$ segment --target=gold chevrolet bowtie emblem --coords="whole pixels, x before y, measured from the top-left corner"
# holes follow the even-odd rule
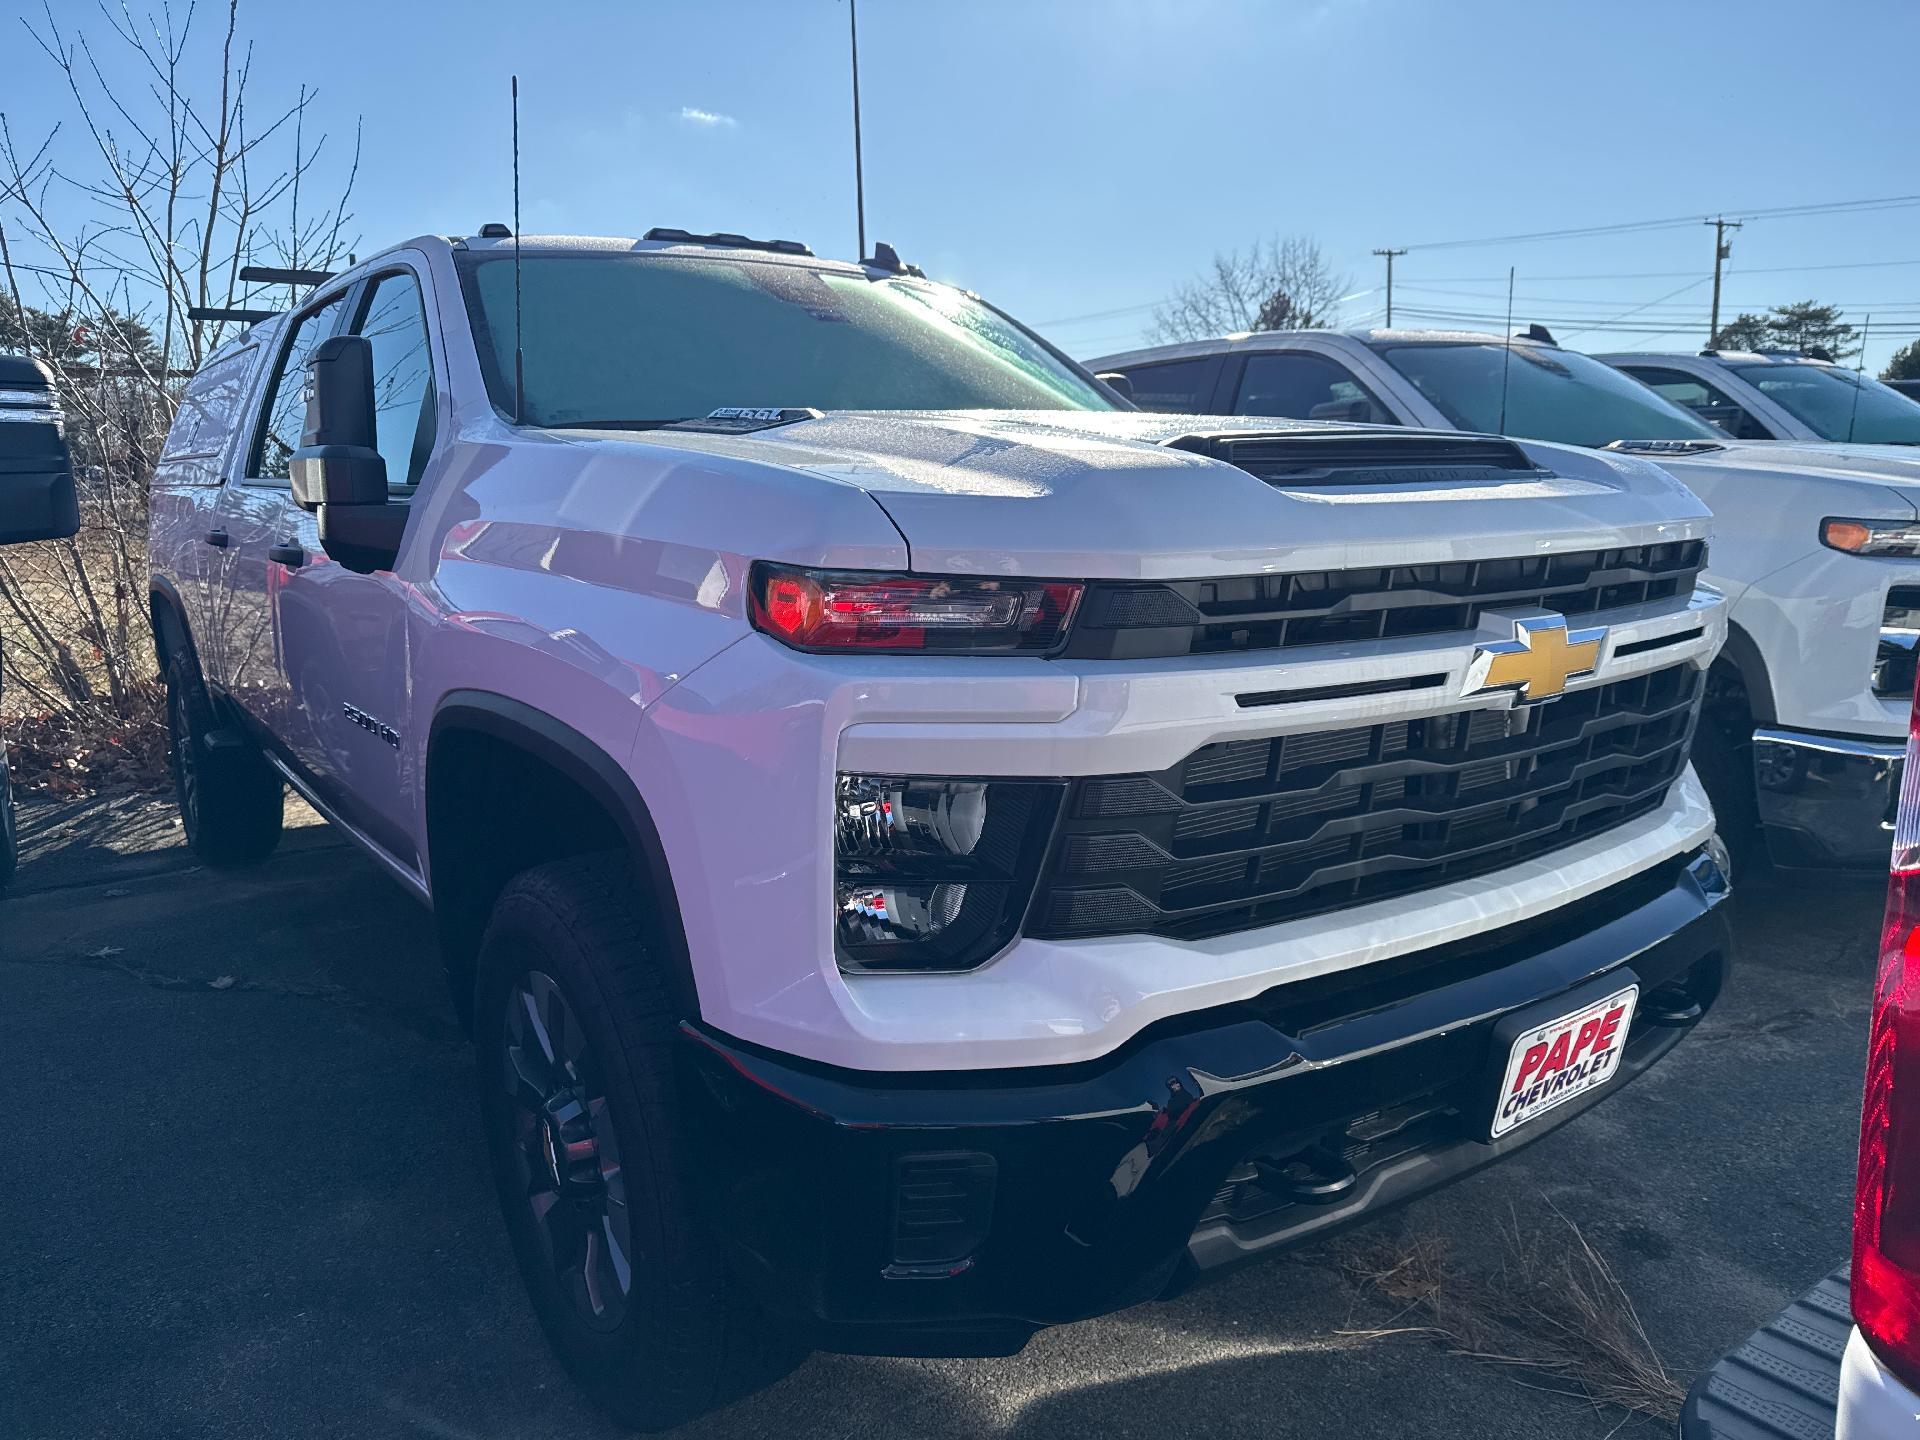
[[[1518,686],[1523,701],[1538,701],[1562,695],[1568,679],[1595,671],[1606,632],[1604,626],[1570,632],[1563,616],[1543,616],[1514,620],[1515,639],[1479,645],[1468,673],[1465,694]]]

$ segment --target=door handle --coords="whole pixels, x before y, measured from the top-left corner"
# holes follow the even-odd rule
[[[229,537],[224,528],[216,528],[205,535],[205,542],[218,548],[227,548],[229,544]]]
[[[306,558],[304,550],[299,544],[290,541],[269,547],[267,557],[270,562],[280,564],[290,568],[298,568],[305,564]]]

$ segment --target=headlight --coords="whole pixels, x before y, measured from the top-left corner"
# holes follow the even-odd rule
[[[1821,540],[1829,547],[1849,553],[1872,556],[1912,557],[1920,554],[1920,522],[1827,518],[1821,524]]]
[[[793,648],[813,652],[864,651],[931,653],[1048,653],[1063,641],[1083,589],[1079,583],[811,570],[756,561],[750,576],[750,612],[753,625]]]
[[[1032,890],[1063,789],[1059,782],[942,779],[844,774],[837,777],[834,807],[836,950],[843,971],[953,972],[975,968],[996,954],[1014,935]]]

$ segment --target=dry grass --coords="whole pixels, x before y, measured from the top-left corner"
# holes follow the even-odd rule
[[[1499,1228],[1499,1254],[1488,1266],[1460,1262],[1445,1238],[1428,1234],[1407,1245],[1376,1241],[1350,1246],[1343,1262],[1351,1278],[1397,1308],[1394,1317],[1381,1327],[1345,1332],[1364,1339],[1415,1333],[1432,1337],[1453,1352],[1510,1369],[1517,1382],[1672,1422],[1678,1415],[1685,1391],[1657,1354],[1628,1295],[1610,1265],[1572,1221],[1549,1202],[1554,1221],[1529,1232],[1514,1211]]]
[[[7,719],[4,731],[14,783],[20,793],[66,799],[126,791],[159,791],[169,786],[164,698],[161,687],[155,682],[128,694],[127,715],[115,715],[105,710],[52,712]]]

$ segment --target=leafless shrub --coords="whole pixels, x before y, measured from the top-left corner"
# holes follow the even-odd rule
[[[1459,1262],[1445,1238],[1426,1234],[1409,1245],[1378,1241],[1350,1244],[1342,1260],[1350,1276],[1368,1291],[1396,1306],[1395,1320],[1379,1327],[1345,1332],[1366,1339],[1406,1333],[1432,1336],[1455,1353],[1509,1368],[1542,1388],[1670,1421],[1677,1417],[1685,1392],[1661,1360],[1613,1269],[1572,1220],[1555,1209],[1557,1223],[1529,1232],[1514,1211],[1499,1228],[1500,1258],[1490,1271]]]
[[[24,65],[35,52],[63,80],[69,115],[27,140],[19,116],[0,110],[0,347],[21,349],[51,366],[63,406],[82,500],[82,531],[74,539],[0,551],[0,688],[13,732],[35,716],[41,735],[117,735],[128,753],[145,753],[135,738],[152,717],[155,669],[146,616],[147,487],[187,376],[235,331],[231,323],[193,318],[192,309],[227,305],[276,308],[238,278],[245,264],[327,269],[345,254],[358,145],[331,170],[331,200],[315,205],[327,140],[307,133],[315,95],[304,88],[261,113],[251,107],[252,50],[241,34],[238,0],[227,0],[217,26],[196,25],[197,4],[161,3],[145,12],[104,5],[77,27],[65,8],[20,21],[27,41],[9,50]]]

